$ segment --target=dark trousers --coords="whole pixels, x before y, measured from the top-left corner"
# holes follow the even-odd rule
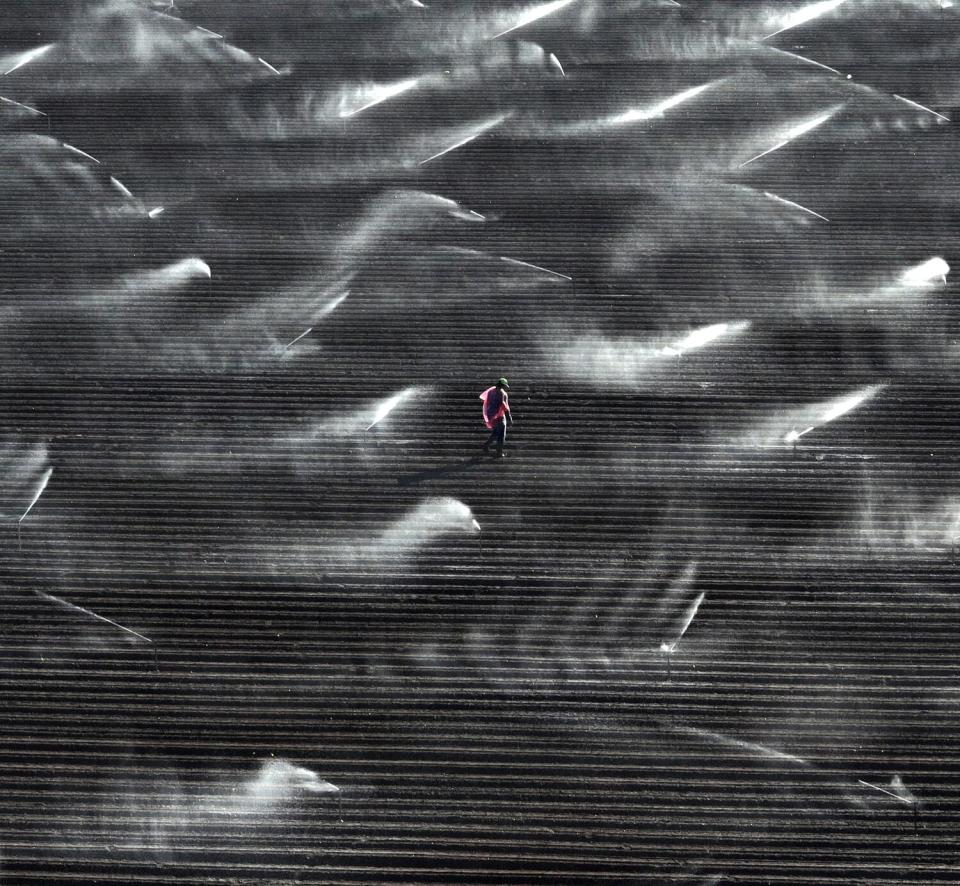
[[[504,415],[497,423],[491,431],[485,443],[483,448],[487,449],[491,443],[496,443],[498,452],[502,452],[506,437],[507,420]]]

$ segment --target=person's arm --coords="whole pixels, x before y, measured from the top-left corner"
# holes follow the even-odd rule
[[[505,410],[505,414],[508,421],[508,423],[512,425],[513,421],[509,403],[508,395],[504,391],[503,396],[503,405]]]

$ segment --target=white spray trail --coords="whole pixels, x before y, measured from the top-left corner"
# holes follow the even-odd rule
[[[102,165],[99,160],[88,153],[70,144],[63,142],[61,144],[63,148],[77,155],[90,160],[98,165]]]
[[[500,261],[510,264],[535,270],[543,273],[551,277],[568,281],[572,281],[572,277],[550,269],[520,260],[504,256],[500,256]]]
[[[666,356],[674,356],[679,357],[690,351],[699,349],[722,338],[737,335],[746,331],[750,326],[750,321],[739,321],[714,324],[696,329],[684,337],[660,349],[659,354]]]
[[[46,488],[53,474],[53,467],[46,470],[40,479],[36,487],[32,497],[27,507],[18,520],[18,527],[24,520],[28,515],[39,500]]]
[[[888,386],[884,383],[866,386],[848,394],[792,410],[764,422],[757,428],[747,433],[738,443],[743,446],[766,448],[775,448],[796,444],[800,439],[817,429],[851,412],[874,398]]]
[[[47,117],[47,114],[37,109],[25,104],[13,100],[2,96],[0,96],[0,102],[21,108],[35,115]]]
[[[70,612],[77,613],[110,625],[131,636],[150,644],[154,644],[151,639],[106,617],[57,597],[35,589],[35,594],[42,599]]]
[[[610,118],[606,121],[608,125],[616,126],[654,119],[662,116],[669,110],[690,100],[706,91],[724,83],[729,78],[721,78],[686,89],[644,108],[633,109]]]
[[[779,26],[776,30],[761,39],[769,39],[783,32],[800,26],[825,15],[843,5],[847,0],[819,0],[786,15],[774,18],[769,22],[769,26]]]
[[[377,403],[373,410],[372,419],[365,429],[368,431],[385,419],[399,406],[419,395],[423,393],[423,389],[416,387],[409,387],[386,399]]]
[[[899,95],[893,94],[894,98],[912,107],[923,111],[929,113],[944,122],[950,122],[950,118],[931,109],[923,105]]]
[[[481,529],[470,508],[460,500],[450,497],[438,497],[425,499],[417,507],[400,518],[375,541],[371,552],[377,555],[403,554],[419,548],[439,536],[450,533],[478,534]]]
[[[2,73],[2,77],[10,74],[22,67],[41,57],[58,44],[52,43],[34,48],[4,59],[0,64],[5,64],[5,69]]]
[[[738,168],[742,168],[756,161],[773,153],[826,123],[845,106],[842,102],[827,111],[793,126],[779,136],[777,143],[758,154],[739,164]]]
[[[470,143],[484,134],[494,129],[499,126],[505,121],[512,116],[512,112],[506,112],[484,122],[475,127],[464,137],[447,147],[425,159],[420,161],[418,165],[424,165]]]
[[[919,803],[918,798],[907,788],[900,775],[894,775],[888,787],[877,785],[858,778],[858,783],[890,797],[906,805],[916,807]]]
[[[829,219],[819,213],[800,204],[782,197],[771,192],[763,191],[764,196],[775,202],[794,208],[828,223]]]
[[[119,284],[119,288],[131,292],[147,292],[166,291],[184,286],[197,278],[212,278],[211,267],[199,257],[189,257],[157,269],[137,273],[122,279]]]
[[[348,289],[320,307],[310,316],[310,321],[314,323],[329,315],[346,300],[350,293]]]
[[[362,104],[356,107],[343,107],[339,113],[340,118],[349,118],[357,115],[370,108],[415,89],[421,83],[421,78],[410,78],[390,84],[370,87]]]
[[[946,277],[950,270],[949,264],[942,257],[934,257],[919,265],[909,268],[902,273],[899,279],[900,283],[907,286],[928,286],[933,285],[935,281],[946,284]]]
[[[512,25],[496,34],[491,39],[496,39],[542,19],[578,1],[579,0],[553,0],[553,2],[548,2],[534,7],[521,14]]]
[[[547,354],[549,359],[558,360],[561,371],[577,378],[589,377],[593,382],[604,387],[618,389],[631,389],[664,383],[667,371],[673,375],[677,366],[677,360],[687,353],[740,335],[750,328],[749,320],[716,324],[696,329],[683,337],[661,345],[656,338],[631,338],[611,339],[597,335],[580,336],[558,351],[552,344]]]
[[[660,644],[660,650],[665,653],[672,654],[692,623],[696,615],[706,596],[705,592],[701,592],[688,606],[683,619],[678,630],[673,638]]]

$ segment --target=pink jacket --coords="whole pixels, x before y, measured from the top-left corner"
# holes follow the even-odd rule
[[[483,402],[483,418],[487,429],[493,429],[500,420],[510,412],[507,391],[498,392],[497,386],[492,386],[482,392],[479,397]],[[499,404],[497,404],[497,396],[499,392]]]

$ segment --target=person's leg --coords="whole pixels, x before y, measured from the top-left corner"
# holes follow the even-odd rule
[[[498,426],[494,426],[482,447],[484,454],[488,454],[490,444],[494,442],[498,439]]]
[[[503,457],[503,452],[506,435],[507,422],[505,417],[503,417],[498,424],[496,429],[497,435],[497,447],[498,457]]]

